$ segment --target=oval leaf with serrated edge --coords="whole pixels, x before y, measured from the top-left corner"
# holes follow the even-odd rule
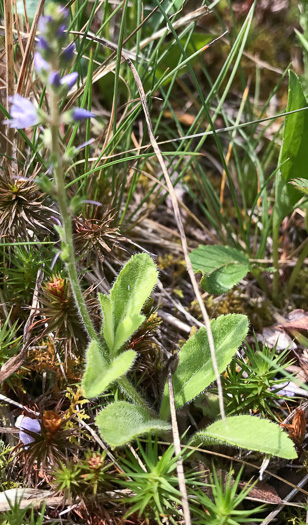
[[[136,352],[132,350],[129,350],[121,354],[110,363],[105,359],[99,346],[96,341],[91,341],[86,354],[86,367],[82,381],[82,387],[85,392],[85,397],[90,398],[97,397],[105,391],[111,383],[125,374],[131,367],[136,357]]]
[[[121,401],[110,404],[96,416],[96,423],[103,439],[112,447],[122,446],[139,436],[151,432],[165,432],[171,429],[170,425],[166,422],[159,419],[155,419],[145,408],[128,403],[124,401]]]
[[[228,417],[225,421],[221,420],[217,421],[202,431],[195,434],[190,442],[194,445],[199,444],[207,446],[219,442],[227,443],[237,447],[260,452],[288,459],[296,459],[297,455],[294,444],[285,431],[275,423],[268,420],[248,415],[238,415],[240,416]]]
[[[226,292],[243,279],[249,270],[249,261],[245,254],[238,250],[227,246],[216,245],[212,246],[206,246],[202,245],[191,252],[190,257],[192,263],[193,269],[195,273],[201,272],[203,276],[201,283],[203,289],[212,294],[220,294]]]
[[[172,377],[176,409],[189,402],[197,396],[209,386],[215,379],[215,374],[212,363],[207,333],[203,326],[199,331],[190,337],[179,352],[179,360],[177,368]],[[211,321],[211,327],[213,335],[217,362],[219,373],[224,371],[248,332],[248,319],[245,315],[235,314],[230,314],[225,316],[221,316],[217,319]],[[163,420],[169,416],[169,401],[168,384],[166,384],[160,414]]]

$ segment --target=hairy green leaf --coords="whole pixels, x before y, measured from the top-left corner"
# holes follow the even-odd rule
[[[107,442],[111,447],[121,446],[141,435],[151,432],[162,432],[169,431],[171,428],[169,424],[159,419],[155,419],[145,408],[123,401],[119,401],[109,405],[99,413],[96,419],[96,423],[98,427],[103,440]]]
[[[209,246],[202,245],[191,252],[190,257],[194,272],[200,272],[204,275],[200,283],[203,289],[212,294],[220,294],[226,292],[243,279],[249,270],[249,261],[245,254],[237,249],[226,246],[217,245]]]
[[[276,192],[274,209],[274,213],[276,217],[276,222],[280,221],[291,212],[294,206],[301,198],[301,194],[289,183],[294,178],[308,179],[307,164],[308,166],[308,150],[307,146],[308,126],[308,111],[300,111],[286,116],[282,145],[279,158],[279,165],[283,164],[277,173],[276,180]],[[289,90],[288,97],[287,112],[298,110],[307,107],[307,103],[300,81],[294,72],[290,71],[289,76]]]
[[[99,293],[99,296],[103,312],[102,334],[108,346],[111,356],[115,354],[139,327],[146,318],[139,312],[156,284],[158,276],[158,272],[155,264],[150,256],[144,253],[133,256],[126,264],[120,273],[114,284],[109,297]]]
[[[175,399],[176,409],[189,402],[207,388],[215,379],[215,374],[212,363],[207,333],[203,326],[199,331],[189,338],[182,348],[179,353],[179,362],[176,370],[172,377]],[[248,319],[246,316],[237,314],[230,314],[225,316],[221,316],[217,319],[211,321],[211,327],[213,335],[219,373],[223,372],[240,345],[247,334],[248,328]],[[169,399],[168,384],[166,384],[161,409],[160,416],[164,419],[169,416]]]
[[[131,367],[136,357],[136,352],[132,350],[129,350],[118,356],[110,363],[104,358],[102,351],[96,341],[91,341],[86,354],[86,367],[82,381],[82,387],[84,390],[87,398],[92,398],[101,395],[108,387],[111,383],[125,374]]]
[[[110,297],[102,293],[98,293],[98,295],[102,310],[103,314],[103,319],[101,331],[109,349],[113,348],[114,342],[114,330],[113,326],[114,326],[113,320],[112,309],[112,303]]]
[[[221,420],[217,421],[202,431],[195,434],[191,441],[194,445],[199,444],[207,445],[219,442],[228,443],[237,447],[261,452],[288,459],[293,459],[297,457],[294,444],[285,431],[275,423],[258,417],[247,415],[238,415],[240,416],[228,417],[225,421]]]

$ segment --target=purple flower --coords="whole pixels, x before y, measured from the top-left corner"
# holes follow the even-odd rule
[[[37,47],[39,50],[46,51],[46,52],[50,51],[50,48],[48,42],[42,37],[38,37],[38,40]]]
[[[61,77],[58,71],[52,71],[49,76],[49,82],[52,86],[56,88],[60,86],[61,84]]]
[[[53,21],[53,20],[52,16],[48,15],[44,16],[41,16],[39,20],[38,27],[40,31],[45,32],[46,30],[46,25],[51,22]]]
[[[63,65],[67,64],[68,63],[73,59],[76,48],[75,42],[71,44],[65,48],[61,54],[60,58],[63,63],[64,63]]]
[[[60,80],[61,85],[66,85],[69,91],[72,88],[76,81],[78,77],[78,73],[76,72],[72,72],[72,73],[65,76]]]
[[[69,23],[69,10],[66,8],[65,7],[61,7],[60,10],[60,12],[63,18],[63,20],[65,23]]]
[[[85,109],[81,108],[73,108],[75,109],[71,110],[71,116],[73,120],[77,122],[86,119],[90,118],[95,117],[95,114]]]
[[[39,123],[39,119],[37,111],[35,107],[30,100],[23,97],[18,94],[16,94],[8,98],[11,104],[10,113],[13,119],[5,121],[11,128],[14,127],[18,129],[21,129],[33,126]]]
[[[41,422],[37,419],[33,419],[29,417],[20,415],[16,421],[16,427],[20,428],[19,437],[20,441],[25,445],[25,448],[28,448],[29,444],[35,441],[35,438],[28,433],[28,431],[33,433],[40,434],[41,430]]]
[[[65,36],[66,32],[66,25],[62,24],[58,29],[56,35],[59,38],[63,38]]]
[[[82,200],[82,203],[90,204],[98,206],[102,206],[102,204],[101,203],[97,201],[91,200],[85,199],[87,200]]]
[[[51,68],[50,67],[47,61],[43,58],[39,52],[36,52],[34,55],[34,64],[35,68],[38,73],[41,73],[42,69],[43,71],[47,71]]]

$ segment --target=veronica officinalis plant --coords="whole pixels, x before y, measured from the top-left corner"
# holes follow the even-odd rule
[[[67,27],[69,22],[69,11],[51,2],[46,8],[46,15],[40,18],[39,25],[40,34],[34,60],[36,72],[47,86],[50,112],[46,113],[34,106],[32,102],[18,95],[11,97],[11,120],[6,121],[10,127],[24,128],[39,125],[45,126],[44,137],[45,146],[50,150],[49,163],[54,180],[44,179],[48,192],[54,196],[60,212],[61,224],[56,227],[61,240],[61,258],[65,262],[75,300],[88,337],[91,340],[87,354],[87,367],[85,377],[85,385],[89,397],[97,396],[112,382],[116,380],[127,396],[134,402],[135,406],[128,404],[128,409],[136,409],[139,415],[151,420],[152,416],[146,402],[124,376],[134,362],[136,353],[132,350],[120,353],[127,340],[139,327],[146,318],[139,313],[157,280],[157,270],[151,258],[145,254],[135,256],[123,269],[117,281],[120,285],[116,284],[110,298],[101,294],[100,298],[104,318],[102,338],[97,334],[92,322],[80,287],[73,245],[72,216],[80,207],[80,199],[76,198],[69,202],[65,188],[64,169],[74,154],[74,149],[62,153],[59,143],[60,139],[60,125],[66,125],[94,117],[93,113],[83,108],[75,107],[63,113],[59,110],[60,103],[77,80],[77,72],[62,77],[60,72],[63,67],[67,67],[73,59],[75,44],[68,45]],[[93,372],[93,362],[95,373],[99,375],[99,389],[95,380],[89,389],[87,379]],[[146,428],[159,425],[155,418],[153,424]],[[169,429],[169,424],[164,422],[162,426]]]
[[[61,69],[68,66],[74,55],[74,44],[69,45],[67,29],[69,21],[69,11],[51,2],[46,8],[46,15],[41,18],[39,24],[40,35],[34,59],[36,72],[47,86],[50,112],[46,113],[34,106],[32,102],[17,95],[11,98],[11,117],[7,124],[19,128],[41,125],[45,127],[44,142],[50,152],[49,163],[54,180],[45,179],[49,191],[56,199],[60,213],[61,224],[57,228],[61,241],[61,258],[65,262],[77,307],[90,341],[86,357],[86,367],[82,384],[87,397],[98,397],[115,381],[131,402],[119,401],[110,404],[97,415],[96,422],[103,438],[110,446],[121,446],[140,435],[153,431],[161,433],[170,430],[169,417],[170,410],[168,381],[165,386],[159,417],[155,414],[125,376],[132,366],[136,358],[136,352],[129,348],[129,340],[145,320],[145,316],[140,313],[157,281],[157,268],[148,254],[136,254],[123,268],[113,286],[109,295],[99,294],[102,313],[101,334],[96,332],[88,312],[79,282],[73,245],[72,224],[72,215],[78,211],[81,202],[78,196],[69,202],[65,189],[64,170],[76,151],[72,149],[63,153],[60,147],[60,128],[95,116],[91,111],[76,107],[62,113],[58,108],[77,78],[76,72],[61,77]],[[179,353],[179,362],[172,379],[173,383],[175,406],[179,408],[190,402],[208,387],[217,378],[212,362],[207,330],[202,326],[185,344]],[[248,332],[248,318],[242,315],[226,315],[212,321],[211,325],[219,374],[223,372]],[[239,432],[236,417],[225,421],[216,422],[214,429],[206,429],[200,440],[218,435],[220,439],[232,435],[231,443],[244,448],[251,441]],[[269,423],[250,416],[245,416],[248,429],[254,424],[258,426],[260,444],[267,432]],[[282,443],[281,435],[283,431],[272,422],[271,439],[273,453],[284,454],[277,442]],[[284,457],[296,457],[291,440]],[[34,448],[32,443],[29,449]]]

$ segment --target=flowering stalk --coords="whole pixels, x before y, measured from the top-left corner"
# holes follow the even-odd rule
[[[55,193],[62,219],[62,226],[61,230],[62,238],[62,257],[65,261],[75,299],[86,329],[90,338],[98,341],[98,337],[91,321],[82,293],[78,278],[73,244],[72,221],[71,210],[68,204],[64,181],[63,170],[63,161],[58,142],[60,120],[58,110],[60,101],[56,92],[52,90],[51,97],[51,112],[50,116],[51,132],[51,155],[54,162],[55,189]]]
[[[35,54],[35,62],[37,69],[41,75],[47,77],[50,89],[50,111],[49,122],[51,134],[50,141],[50,151],[55,183],[54,192],[62,219],[62,225],[59,229],[62,243],[62,258],[66,264],[72,288],[79,311],[89,337],[98,341],[98,337],[91,321],[82,293],[78,278],[73,245],[72,218],[72,210],[68,203],[67,196],[65,191],[63,157],[59,147],[59,134],[61,118],[59,111],[60,101],[59,94],[63,95],[77,80],[77,74],[68,75],[62,78],[58,71],[61,67],[61,62],[65,61],[65,55],[61,54],[62,46],[67,37],[66,30],[66,24],[68,20],[68,12],[64,9],[51,4],[48,10],[48,15],[41,18],[39,27],[42,31],[42,35],[39,40],[39,50]],[[86,118],[94,115],[87,112]]]
[[[44,134],[45,145],[50,149],[50,162],[54,176],[54,184],[46,177],[40,180],[46,191],[54,195],[59,207],[62,224],[56,227],[61,239],[61,258],[65,262],[76,304],[85,327],[90,339],[96,341],[100,347],[101,342],[90,318],[82,293],[81,287],[78,279],[76,262],[73,244],[72,219],[72,214],[77,212],[81,202],[77,197],[69,203],[65,189],[64,169],[66,163],[70,162],[77,150],[76,148],[71,148],[62,154],[59,147],[60,124],[67,124],[74,123],[96,116],[84,108],[74,108],[61,114],[59,110],[60,100],[64,98],[77,80],[78,75],[75,71],[61,78],[60,71],[63,67],[67,67],[74,57],[75,44],[71,44],[62,50],[67,42],[68,36],[66,29],[69,22],[69,14],[67,10],[51,2],[46,9],[46,16],[40,17],[39,26],[41,33],[34,59],[35,69],[43,81],[47,84],[50,97],[50,114],[46,114],[40,109],[35,107],[32,102],[16,94],[10,98],[12,119],[5,122],[11,127],[20,129],[41,124],[47,124]],[[132,400],[139,405],[148,408],[146,403],[126,377],[117,379],[120,388]]]

